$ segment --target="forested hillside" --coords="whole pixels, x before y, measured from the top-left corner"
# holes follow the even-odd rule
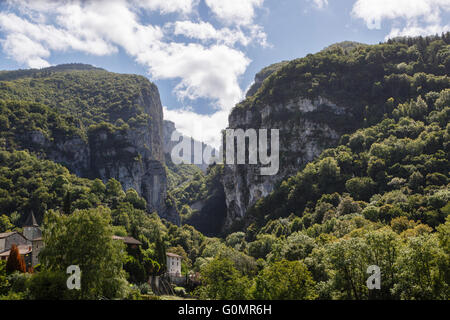
[[[230,116],[230,126],[247,128],[280,127],[280,174],[265,180],[246,167],[235,170],[227,165],[211,165],[205,173],[192,166],[176,166],[163,156],[159,96],[153,84],[138,76],[118,75],[87,66],[71,65],[35,71],[0,72],[0,232],[20,231],[25,217],[33,210],[42,226],[46,244],[41,265],[25,273],[10,273],[0,261],[0,299],[85,298],[159,299],[146,282],[150,276],[159,276],[166,271],[166,251],[183,256],[182,273],[195,279],[187,288],[177,288],[179,295],[210,299],[450,299],[450,191],[449,187],[450,155],[450,32],[440,37],[395,39],[375,46],[349,42],[333,45],[316,54],[270,66],[259,74],[259,79],[245,100],[235,107]],[[87,270],[82,292],[74,294],[65,287],[65,267],[73,259]],[[369,290],[367,267],[376,265],[381,269],[381,290]],[[124,250],[112,235],[133,237],[143,243],[140,247]],[[148,202],[155,200],[155,189],[165,209],[166,216],[150,208]],[[90,174],[84,174],[79,164],[86,160],[74,146],[87,149]],[[157,177],[146,173],[156,171]]]
[[[336,122],[328,113],[314,112],[314,120],[331,122],[344,128],[361,128],[341,136],[335,147],[326,149],[313,161],[297,168],[297,173],[277,183],[273,191],[250,207],[243,219],[234,220],[224,243],[253,258],[254,267],[242,266],[231,257],[219,254],[213,261],[202,269],[206,284],[201,291],[202,297],[225,298],[293,299],[301,298],[338,299],[448,299],[450,294],[449,235],[449,205],[450,82],[448,77],[450,69],[449,33],[442,37],[396,39],[385,44],[376,45],[332,46],[317,54],[287,63],[267,77],[258,91],[236,107],[233,113],[252,118],[264,111],[259,106],[277,106],[297,95],[324,96],[332,101],[349,107],[354,117],[352,123]],[[195,202],[205,181],[200,178],[179,190],[179,199],[186,199],[188,205]],[[382,271],[382,290],[367,290],[367,269],[371,265],[378,265]],[[273,123],[276,116],[292,122],[283,109],[278,108],[266,118]],[[235,279],[225,286],[228,273]],[[298,119],[313,115],[298,113]],[[305,285],[300,288],[295,286],[297,280]]]
[[[316,158],[326,149],[338,145],[341,136],[378,123],[386,117],[390,117],[397,106],[415,100],[420,96],[424,99],[431,92],[439,92],[449,87],[450,54],[449,49],[450,37],[448,33],[438,37],[397,39],[377,45],[364,45],[345,43],[334,45],[318,53],[283,63],[279,69],[268,76],[257,91],[235,106],[229,117],[229,128],[264,128],[279,129],[280,141],[280,162],[278,174],[271,176],[259,176],[260,165],[227,165],[224,171],[224,183],[227,205],[227,226],[244,217],[250,207],[254,205],[258,199],[268,196],[282,180],[295,174],[308,163]]]
[[[0,78],[0,145],[8,151],[21,150],[28,150],[40,157],[60,163],[79,176],[92,179],[99,178],[105,183],[111,178],[120,181],[125,190],[132,188],[145,198],[148,210],[157,210],[160,215],[165,215],[164,201],[166,192],[166,177],[162,139],[162,108],[157,87],[142,76],[110,73],[105,70],[82,64],[68,64],[37,70],[25,70],[2,72]],[[40,217],[44,211],[36,210]],[[166,217],[176,221],[177,217]]]

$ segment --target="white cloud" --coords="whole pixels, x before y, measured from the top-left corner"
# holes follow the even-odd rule
[[[252,24],[255,14],[255,9],[261,7],[263,4],[264,0],[205,0],[206,4],[220,21],[227,25],[248,25]]]
[[[328,6],[328,0],[313,0],[314,4],[318,9],[322,9]]]
[[[268,46],[267,42],[266,35],[260,26],[256,25],[241,28],[241,27],[233,29],[227,27],[219,29],[216,29],[211,23],[202,21],[198,22],[194,22],[187,20],[182,21],[177,21],[173,23],[166,24],[166,28],[170,29],[174,35],[182,35],[188,38],[199,40],[204,43],[210,43],[211,41],[229,46],[233,46],[237,43],[246,46],[253,42],[258,43],[263,47]]]
[[[37,68],[49,66],[48,60],[53,52],[77,51],[100,56],[114,54],[121,48],[139,63],[147,67],[152,79],[175,79],[179,81],[173,92],[181,99],[194,99],[202,98],[211,100],[211,115],[198,115],[191,111],[167,111],[168,118],[174,120],[180,131],[215,145],[220,137],[220,130],[226,127],[228,111],[244,96],[238,81],[251,61],[241,49],[236,48],[235,45],[247,46],[253,42],[266,47],[266,35],[260,26],[251,24],[255,15],[254,9],[262,5],[263,0],[246,0],[232,1],[237,7],[231,8],[228,1],[218,2],[208,0],[211,9],[219,19],[228,19],[225,28],[217,29],[210,23],[205,21],[193,22],[187,19],[187,15],[193,12],[199,0],[149,0],[144,2],[136,0],[128,1],[123,0],[101,1],[67,0],[63,2],[50,0],[9,0],[9,5],[20,13],[0,12],[0,29],[3,35],[1,42],[4,53],[20,63]],[[171,13],[181,13],[183,20],[179,21],[180,16],[173,16],[172,21],[163,26],[148,24],[141,22],[142,10],[159,11],[164,14]],[[191,125],[203,123],[207,127],[195,133]],[[173,36],[184,36],[183,40],[172,41]]]
[[[142,8],[153,10],[158,10],[164,14],[177,12],[185,14],[191,13],[198,2],[197,0],[136,0],[135,3]]]
[[[443,26],[435,24],[434,25],[430,25],[422,27],[417,25],[413,25],[407,26],[402,29],[398,28],[393,28],[390,33],[386,37],[386,39],[389,39],[397,37],[407,36],[411,36],[413,37],[423,35],[430,35],[441,34],[450,30],[450,24],[448,24]]]
[[[159,79],[179,78],[182,79],[175,89],[177,95],[181,98],[195,99],[200,98],[208,98],[217,101],[216,109],[226,109],[232,107],[242,96],[242,92],[237,81],[239,76],[243,74],[250,61],[242,52],[223,45],[215,45],[207,47],[197,44],[192,44],[171,43],[169,44],[161,44],[161,47],[155,49],[147,52],[143,52],[136,57],[138,61],[149,66],[150,72],[154,78]]]
[[[448,30],[449,25],[442,25],[441,20],[441,13],[450,11],[450,0],[398,0],[394,1],[390,0],[357,0],[352,9],[352,15],[365,21],[369,29],[380,29],[383,20],[393,20],[396,24],[403,23],[404,27],[400,28],[397,26],[393,28],[387,38],[400,35],[407,36],[412,36],[433,34],[437,32]]]
[[[7,37],[3,44],[5,51],[9,52],[10,56],[22,63],[26,63],[28,65],[32,68],[39,68],[51,66],[48,62],[40,57],[48,57],[50,54],[50,52],[37,42],[35,42],[26,36],[22,34],[12,34]]]
[[[228,45],[232,46],[237,43],[240,43],[245,46],[249,44],[252,39],[240,30],[233,30],[229,28],[216,29],[213,25],[208,22],[202,21],[198,23],[187,20],[183,21],[177,21],[173,24],[170,24],[166,26],[173,29],[173,34],[178,35],[182,35],[189,38],[201,40],[202,42],[206,43],[214,41]]]
[[[224,123],[228,123],[228,111],[219,111],[211,115],[204,115],[198,114],[189,110],[170,110],[164,107],[164,113],[165,119],[170,120],[176,123],[177,130],[184,135],[206,143],[219,150],[221,143],[221,129],[225,129]]]

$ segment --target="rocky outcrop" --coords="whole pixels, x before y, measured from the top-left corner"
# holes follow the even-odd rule
[[[135,102],[142,110],[138,121],[118,127],[107,123],[90,126],[85,137],[81,133],[68,136],[61,136],[55,135],[50,139],[38,130],[27,133],[32,149],[39,152],[47,158],[64,165],[72,172],[82,177],[99,178],[106,183],[111,178],[118,180],[125,190],[133,188],[147,201],[148,212],[157,211],[160,216],[176,223],[180,221],[177,217],[166,212],[165,204],[167,181],[164,165],[163,128],[163,113],[158,90],[156,86],[148,81],[143,81],[138,95]]]
[[[300,170],[302,166],[316,158],[326,148],[336,145],[340,137],[345,131],[339,124],[343,121],[352,121],[353,116],[346,106],[340,106],[325,97],[318,97],[312,100],[298,95],[285,103],[261,105],[249,109],[236,107],[229,116],[229,129],[279,129],[280,157],[279,171],[276,175],[268,176],[260,175],[261,165],[225,165],[223,183],[226,197],[227,211],[226,225],[230,226],[234,221],[244,217],[249,207],[255,204],[257,200],[270,194],[278,182]]]
[[[249,97],[255,94],[262,85],[263,81],[268,77],[274,73],[278,71],[285,65],[289,62],[286,61],[281,61],[283,62],[276,63],[269,66],[263,69],[255,75],[254,81],[253,83],[248,90],[245,97]]]

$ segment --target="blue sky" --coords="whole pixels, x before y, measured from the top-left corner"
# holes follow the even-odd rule
[[[450,30],[450,0],[143,0],[84,1],[76,0],[57,1],[49,0],[5,0],[0,3],[0,69],[37,68],[71,62],[88,63],[114,72],[142,74],[157,84],[165,110],[165,118],[173,120],[181,132],[217,146],[220,130],[227,126],[227,116],[232,107],[242,99],[254,76],[261,68],[276,62],[302,57],[309,53],[314,53],[333,43],[348,40],[374,44],[399,35],[428,35]]]

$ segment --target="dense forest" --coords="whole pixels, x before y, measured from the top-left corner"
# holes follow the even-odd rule
[[[296,174],[280,182],[269,196],[261,199],[228,229],[223,229],[220,221],[226,213],[222,182],[223,165],[212,165],[205,174],[191,166],[176,166],[166,159],[168,181],[167,204],[181,214],[182,222],[179,226],[160,218],[157,212],[148,213],[145,200],[133,189],[124,190],[117,180],[103,181],[78,177],[63,165],[45,159],[45,150],[37,150],[22,136],[32,129],[40,130],[50,139],[59,135],[87,137],[89,126],[103,125],[119,131],[122,126],[133,126],[140,117],[139,104],[135,104],[132,85],[141,79],[135,76],[119,77],[117,81],[104,71],[95,69],[94,76],[87,70],[20,71],[0,74],[0,232],[21,231],[24,216],[32,211],[40,213],[46,246],[42,252],[42,264],[27,272],[11,272],[4,262],[0,260],[0,299],[83,298],[158,299],[146,282],[149,276],[163,274],[166,268],[165,251],[183,256],[182,274],[197,274],[199,281],[186,288],[175,288],[178,294],[206,299],[450,299],[450,206],[449,202],[450,94],[450,32],[439,37],[402,38],[371,46],[352,43],[332,46],[316,54],[280,64],[268,71],[260,86],[233,110],[259,112],[258,107],[262,102],[284,103],[297,94],[307,97],[323,96],[352,108],[354,123],[341,122],[348,134],[341,135],[339,145],[327,149],[315,160],[298,169]],[[67,291],[65,272],[67,264],[78,264],[86,270],[81,292]],[[382,271],[381,290],[369,290],[366,284],[367,267],[376,264]],[[142,246],[133,250],[122,250],[121,243],[111,240],[111,235],[132,236],[142,242]],[[73,80],[90,82],[91,92],[79,92]],[[102,96],[117,96],[117,103],[102,104]],[[97,84],[103,81],[108,90],[97,90]],[[199,212],[194,207],[199,201],[206,203]],[[135,107],[123,111],[123,105]],[[318,119],[327,115],[316,114]]]

